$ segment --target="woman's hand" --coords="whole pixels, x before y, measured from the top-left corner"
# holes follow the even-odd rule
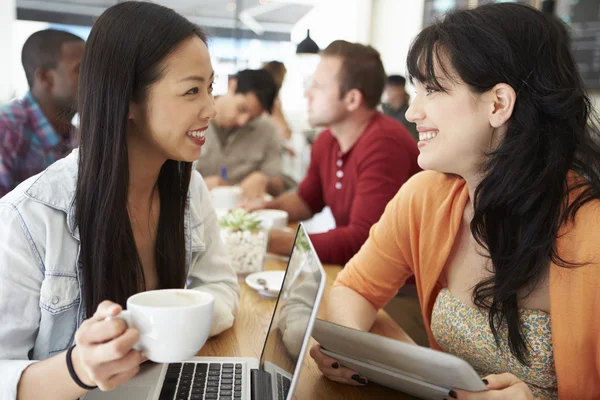
[[[364,386],[367,382],[366,378],[361,377],[358,373],[347,368],[341,366],[337,360],[327,356],[321,352],[321,347],[317,344],[310,349],[310,354],[323,374],[329,379],[333,381],[356,386]]]
[[[136,329],[128,328],[125,322],[117,318],[106,321],[106,317],[115,317],[120,313],[121,307],[117,304],[105,300],[99,305],[97,310],[92,317],[84,321],[75,334],[75,340],[77,345],[72,352],[72,360],[75,371],[80,380],[88,386],[97,386],[103,391],[110,391],[128,381],[138,373],[140,364],[146,360],[142,353],[132,349],[140,337]]]
[[[484,378],[484,382],[486,382],[488,390],[481,392],[471,392],[455,389],[458,399],[463,400],[533,400],[534,396],[528,386],[514,375],[507,373],[497,375],[490,375]]]

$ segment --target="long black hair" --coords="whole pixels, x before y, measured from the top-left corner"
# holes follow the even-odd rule
[[[80,261],[83,274],[85,308],[88,316],[92,315],[101,301],[108,299],[124,306],[129,296],[145,289],[144,273],[136,246],[127,207],[129,175],[127,131],[130,100],[140,104],[146,100],[149,87],[162,77],[162,62],[185,40],[195,35],[206,43],[206,37],[200,28],[172,10],[152,3],[132,1],[120,3],[106,10],[94,24],[87,43],[80,74],[79,101],[81,139],[75,204],[76,222],[81,238]],[[191,163],[167,160],[161,169],[157,183],[160,199],[160,213],[155,254],[160,286],[164,288],[184,287],[185,279],[185,247],[184,218],[191,172]]]
[[[587,202],[600,197],[600,149],[598,143],[598,124],[570,49],[570,39],[566,26],[554,17],[545,15],[531,7],[514,4],[494,4],[451,13],[442,21],[423,30],[414,41],[409,53],[407,64],[411,77],[442,91],[446,91],[435,76],[447,76],[450,65],[461,80],[477,93],[484,93],[499,83],[506,83],[516,91],[517,98],[505,135],[498,147],[489,154],[483,167],[484,178],[474,193],[474,215],[470,228],[475,239],[489,254],[493,276],[477,284],[473,292],[474,304],[489,311],[489,325],[498,343],[500,325],[506,322],[510,351],[525,365],[530,348],[523,338],[519,316],[519,296],[530,294],[547,274],[549,262],[565,267],[576,267],[592,260],[564,260],[559,256],[555,245],[561,225],[573,220],[578,209]],[[575,171],[580,179],[570,179],[569,171]]]

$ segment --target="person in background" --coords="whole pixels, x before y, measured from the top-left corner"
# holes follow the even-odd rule
[[[264,112],[270,113],[277,93],[277,86],[271,74],[264,70],[244,70],[237,73],[232,90],[214,100],[217,113],[216,118],[210,122],[207,129],[203,134],[206,140],[205,149],[198,160],[196,168],[204,176],[209,190],[219,186],[238,185],[242,188],[245,197],[253,199],[261,197],[265,194],[278,195],[285,190],[286,184],[282,174],[280,143],[273,124],[268,118],[260,118]]]
[[[101,391],[112,391],[136,375],[145,356],[133,348],[140,334],[117,317],[129,296],[146,290],[176,288],[204,291],[215,297],[210,336],[232,327],[239,301],[239,286],[221,240],[216,216],[206,185],[192,164],[204,149],[200,133],[216,115],[212,90],[214,74],[203,30],[172,10],[149,2],[130,1],[108,8],[94,23],[82,62],[79,95],[80,147],[32,179],[25,181],[0,200],[0,369],[0,399],[78,399],[97,386]]]
[[[400,75],[390,75],[387,79],[385,87],[382,105],[382,112],[386,115],[395,119],[404,125],[409,131],[415,140],[415,141],[419,141],[419,134],[416,127],[416,124],[408,121],[405,115],[409,105],[410,97],[405,89],[406,79]]]
[[[386,205],[404,183],[419,170],[416,159],[418,154],[417,145],[408,132],[400,123],[379,113],[376,108],[380,101],[385,82],[385,73],[379,53],[371,47],[339,40],[331,43],[321,54],[321,59],[315,71],[311,85],[306,91],[309,121],[312,126],[328,126],[318,136],[311,149],[311,161],[305,178],[295,192],[287,193],[269,202],[247,202],[244,207],[249,210],[263,208],[280,209],[288,212],[290,221],[305,220],[329,206],[335,219],[336,228],[324,233],[310,235],[320,260],[326,263],[344,264],[358,251],[368,236],[369,229],[380,217]],[[294,240],[294,233],[271,229],[269,240],[269,251],[289,256]]]
[[[415,39],[408,54],[408,70],[417,92],[406,116],[419,127],[419,165],[426,170],[407,182],[388,206],[363,247],[338,275],[328,301],[328,318],[333,322],[361,330],[371,330],[378,310],[393,297],[409,276],[415,276],[423,315],[432,347],[464,359],[478,372],[489,390],[472,394],[458,389],[449,391],[448,398],[476,400],[551,399],[600,399],[600,248],[597,241],[600,218],[600,128],[572,53],[567,27],[562,21],[528,6],[503,2],[450,13],[441,21],[424,29]],[[322,354],[317,345],[310,352],[324,374],[332,380],[358,385],[366,382],[359,374],[340,366],[338,361]]]
[[[237,86],[237,75],[233,74],[229,75],[228,74],[227,91],[228,93],[235,94],[235,93]],[[219,97],[215,96],[215,99]]]
[[[273,77],[277,86],[277,90],[278,94],[274,102],[271,114],[271,119],[275,125],[278,136],[285,142],[291,138],[292,131],[282,111],[282,107],[279,93],[283,84],[287,71],[287,70],[284,64],[278,61],[271,61],[264,64],[262,68],[270,73]]]
[[[36,32],[27,39],[22,50],[22,62],[30,90],[22,99],[16,100],[0,108],[0,198],[26,179],[40,172],[57,160],[67,155],[73,149],[74,129],[71,122],[76,112],[76,99],[81,61],[86,43],[79,37],[64,31],[49,29]]]

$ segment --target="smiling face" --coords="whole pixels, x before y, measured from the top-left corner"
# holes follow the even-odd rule
[[[434,89],[426,83],[415,81],[416,95],[406,114],[407,120],[415,123],[420,136],[418,145],[420,152],[418,162],[421,168],[440,172],[457,174],[464,177],[478,174],[486,158],[486,154],[495,148],[499,139],[490,121],[491,112],[494,104],[491,93],[478,94],[472,91],[466,84],[456,77],[451,68],[445,67],[451,75],[444,77],[436,77],[446,92]]]
[[[205,142],[204,133],[210,120],[214,118],[216,113],[213,95],[212,96],[214,73],[206,44],[196,35],[185,41],[165,59],[162,65],[162,77],[149,90],[145,103],[141,105],[133,104],[130,122],[135,127],[131,131],[137,141],[143,143],[144,147],[163,158],[191,162],[199,158],[202,146]]]

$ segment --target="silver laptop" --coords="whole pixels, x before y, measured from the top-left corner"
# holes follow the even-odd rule
[[[291,400],[300,375],[300,371],[325,287],[326,277],[324,270],[302,224],[297,229],[294,246],[292,250],[280,292],[262,350],[260,360],[254,358],[214,357],[195,357],[184,363],[156,364],[147,362],[136,377],[112,392],[91,391],[86,395],[85,400],[109,399],[120,400],[195,400],[218,399],[253,400]]]

